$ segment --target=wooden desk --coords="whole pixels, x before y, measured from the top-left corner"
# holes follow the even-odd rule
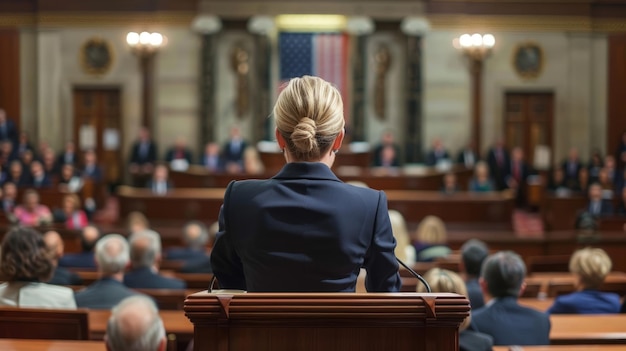
[[[626,343],[626,315],[620,314],[614,315],[550,315],[551,325],[550,339],[552,344],[622,344]]]
[[[65,341],[53,340],[7,339],[0,339],[0,350],[7,351],[39,351],[43,350],[50,351],[83,351],[87,350],[92,351],[105,351],[106,349],[105,343],[102,340],[98,341]]]
[[[514,350],[517,351],[624,351],[626,348],[622,345],[548,345],[546,346],[525,346]],[[511,348],[508,346],[494,346],[492,351],[511,351]]]
[[[526,278],[526,283],[535,283],[539,282],[542,286],[540,291],[547,294],[549,286],[552,283],[575,285],[577,278],[570,273],[564,272],[551,273],[537,272]],[[614,271],[607,275],[604,285],[600,287],[600,290],[617,292],[622,294],[626,293],[626,273]],[[619,290],[624,289],[624,292]]]
[[[408,222],[418,222],[427,215],[434,215],[440,217],[445,223],[473,223],[477,225],[484,224],[491,229],[496,224],[500,230],[512,230],[512,214],[514,206],[514,199],[508,192],[484,194],[464,193],[449,195],[434,191],[416,191],[388,190],[387,195],[389,208],[397,210],[402,213]],[[165,196],[154,195],[149,189],[135,188],[122,186],[117,189],[120,202],[120,218],[125,218],[131,211],[139,211],[143,213],[149,218],[155,218],[161,220],[216,220],[223,201],[223,196],[225,189],[220,188],[174,189]]]
[[[555,231],[560,230],[570,230],[575,229],[575,225],[578,214],[585,208],[588,202],[587,197],[580,195],[574,195],[566,197],[557,197],[552,194],[546,194],[541,205],[541,213],[545,230]]]
[[[160,311],[159,313],[163,322],[167,334],[175,334],[178,341],[190,341],[193,337],[193,326],[183,311]],[[89,320],[90,338],[92,340],[102,340],[106,332],[106,328],[110,315],[110,311],[104,310],[89,310],[88,315]]]

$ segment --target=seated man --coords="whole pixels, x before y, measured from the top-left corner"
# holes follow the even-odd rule
[[[517,300],[524,288],[524,280],[526,272],[526,267],[520,256],[510,251],[502,251],[488,257],[482,266],[480,283],[486,305],[472,314],[472,326],[478,331],[492,336],[494,340],[494,345],[548,345],[550,341],[549,337],[551,325],[547,314],[519,305]]]
[[[164,327],[156,306],[149,298],[141,296],[134,296],[125,299],[112,309],[111,316],[107,324],[106,334],[104,338],[107,350],[114,351],[136,350],[139,351],[166,351],[166,336]]]
[[[100,239],[96,245],[96,249],[95,258],[100,278],[85,289],[75,293],[76,304],[79,308],[102,309],[110,309],[127,297],[136,295],[138,294],[122,284],[124,272],[128,265],[130,260],[128,243],[125,238],[117,234],[109,234]]]
[[[55,268],[52,277],[47,283],[57,285],[82,285],[83,283],[82,279],[77,274],[57,265],[59,260],[63,256],[64,250],[63,240],[57,231],[49,231],[44,234],[43,238],[50,255]]]
[[[124,284],[130,288],[141,289],[185,289],[186,285],[184,281],[178,279],[166,277],[158,274],[159,264],[161,260],[161,241],[158,233],[150,230],[146,230],[132,235],[130,239],[131,252],[130,255],[132,268],[124,277]]]
[[[484,242],[476,239],[470,239],[461,246],[461,258],[462,256],[460,271],[464,273],[465,279],[465,284],[467,288],[468,295],[472,309],[475,310],[484,306],[484,300],[482,295],[482,291],[480,287],[479,280],[482,264],[489,254],[487,246]]]
[[[81,233],[81,242],[82,252],[66,255],[59,260],[59,265],[63,267],[80,268],[96,268],[94,257],[94,248],[101,234],[98,228],[92,225],[84,227]]]
[[[588,194],[589,200],[589,204],[587,207],[588,212],[595,217],[606,216],[613,214],[613,206],[611,201],[603,198],[603,191],[602,186],[598,183],[594,183],[589,187]]]
[[[208,256],[206,253],[206,248],[209,238],[209,234],[206,227],[202,222],[194,221],[186,224],[183,229],[183,241],[186,247],[182,248],[172,248],[166,251],[166,258],[170,260],[182,260],[187,261]]]
[[[169,173],[168,168],[164,165],[157,165],[154,170],[154,172],[151,180],[149,180],[146,186],[151,189],[153,194],[158,195],[164,195],[173,188],[172,184],[169,180]]]

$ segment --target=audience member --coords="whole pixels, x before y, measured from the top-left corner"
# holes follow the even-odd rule
[[[609,171],[606,167],[602,169],[599,172],[597,184],[599,184],[603,192],[603,197],[607,199],[608,199],[612,198],[615,185],[609,176]]]
[[[8,181],[12,182],[19,187],[25,187],[30,185],[31,181],[29,175],[24,171],[22,163],[18,160],[15,160],[10,163],[9,168]]]
[[[426,165],[431,166],[435,166],[443,162],[449,161],[450,159],[448,152],[444,147],[442,140],[439,138],[435,138],[432,143],[432,147],[429,151],[426,156]]]
[[[496,140],[494,145],[488,152],[487,161],[490,171],[491,179],[493,179],[497,190],[503,190],[507,188],[506,177],[509,174],[510,160],[509,154],[505,147],[504,140],[500,138]]]
[[[161,164],[154,167],[154,173],[151,179],[147,182],[147,187],[151,189],[153,194],[160,195],[164,195],[168,193],[173,187],[172,183],[169,180],[169,172],[167,166]]]
[[[29,189],[24,192],[23,199],[23,205],[17,206],[14,211],[14,215],[20,224],[26,226],[39,226],[52,223],[52,214],[47,206],[39,203],[40,200],[39,195],[34,189]]]
[[[186,260],[182,267],[178,270],[182,273],[213,273],[212,267],[210,261],[210,255],[207,254],[191,260]],[[207,246],[211,246],[212,247],[219,229],[219,223],[215,222],[207,229],[208,235],[208,242]]]
[[[173,146],[167,151],[165,159],[171,168],[177,170],[186,170],[192,162],[193,157],[191,152],[187,146],[186,139],[183,137],[178,137],[175,141]]]
[[[19,158],[17,152],[15,151],[13,143],[10,141],[6,140],[1,142],[0,147],[0,153],[2,157],[2,161],[1,161],[3,166],[8,167],[9,164],[14,161],[19,160]]]
[[[12,214],[14,210],[17,205],[17,188],[15,184],[11,182],[7,182],[3,184],[2,207],[5,213]]]
[[[186,224],[183,229],[183,236],[182,240],[185,246],[182,248],[172,248],[166,251],[166,258],[170,260],[191,260],[208,256],[207,255],[207,244],[209,240],[209,234],[207,228],[202,222],[197,221],[193,221]]]
[[[42,161],[44,169],[47,175],[52,179],[57,179],[60,174],[60,166],[57,164],[55,152],[50,147],[43,152],[43,156]]]
[[[603,216],[612,215],[614,211],[613,210],[613,206],[611,201],[603,198],[602,189],[601,185],[597,183],[593,183],[589,188],[588,194],[589,200],[589,204],[587,207],[587,212],[596,217]]]
[[[18,138],[17,129],[12,119],[8,118],[5,110],[0,107],[0,141],[8,141],[12,143],[12,144],[16,142]]]
[[[441,257],[445,257],[449,255],[451,251],[447,244],[447,235],[445,225],[440,218],[433,216],[428,216],[423,218],[416,231],[415,241],[416,261],[421,262],[429,262]]]
[[[158,233],[147,229],[146,231],[135,233],[130,237],[130,246],[131,270],[126,273],[124,277],[124,284],[130,288],[141,289],[182,289],[186,288],[185,282],[179,279],[166,277],[158,273],[161,259],[161,240]]]
[[[433,268],[426,272],[424,278],[429,284],[433,293],[454,293],[465,296],[469,298],[468,292],[462,278],[454,272],[448,270],[437,268]],[[469,329],[472,317],[471,314],[459,325],[459,351],[492,351],[493,339],[491,336]],[[427,292],[424,285],[419,284],[417,288],[417,292],[423,293]],[[476,309],[472,305],[472,310]]]
[[[616,162],[615,158],[611,155],[610,155],[605,156],[603,171],[604,170],[606,170],[606,176],[607,178],[606,183],[608,184],[612,184],[614,185],[617,179],[617,171]],[[601,174],[599,174],[599,180],[601,184],[605,182],[601,179]],[[612,185],[610,188],[613,189]]]
[[[30,142],[29,138],[28,133],[27,133],[23,131],[19,133],[19,135],[18,140],[15,148],[19,158],[21,158],[23,154],[27,151],[30,151],[33,156],[35,151],[35,150]]]
[[[242,138],[240,129],[236,126],[233,126],[230,131],[230,138],[224,145],[222,149],[222,155],[225,165],[225,169],[230,173],[241,173],[243,170],[243,157],[244,151],[247,146],[247,142]]]
[[[35,158],[34,154],[32,150],[27,150],[20,154],[19,160],[21,161],[25,173],[30,174],[30,167]]]
[[[591,183],[591,181],[588,170],[584,168],[582,168],[579,172],[578,182],[576,186],[573,190],[579,192],[586,194]]]
[[[0,272],[6,282],[0,285],[0,305],[35,308],[75,309],[76,305],[71,288],[57,286],[44,283],[50,279],[53,273],[54,267],[41,234],[32,229],[23,227],[16,227],[5,234],[1,245],[0,266]]]
[[[456,174],[452,172],[449,172],[444,175],[443,179],[443,183],[441,191],[445,194],[451,194],[456,193],[460,190],[458,185],[457,180]]]
[[[84,151],[83,158],[83,168],[81,176],[85,179],[88,179],[96,183],[98,183],[102,181],[104,177],[103,172],[97,161],[97,155],[94,149],[89,149]]]
[[[4,184],[5,182],[9,181],[9,176],[7,170],[6,172],[6,167],[4,167],[0,162],[0,186]]]
[[[46,174],[42,164],[36,160],[31,163],[30,169],[31,171],[31,178],[32,184],[31,182],[32,187],[36,189],[49,188],[52,186],[52,183],[49,176]]]
[[[526,163],[524,153],[522,147],[516,147],[512,150],[511,157],[511,164],[509,169],[510,171],[506,177],[507,187],[514,191],[516,198],[516,202],[519,207],[523,207],[526,203],[527,179],[531,174],[530,166]]]
[[[600,170],[604,167],[604,164],[602,156],[600,152],[601,151],[596,150],[592,153],[587,169],[588,167],[590,182],[597,182],[598,180]]]
[[[495,190],[495,187],[489,176],[489,172],[488,165],[483,162],[478,162],[474,169],[474,177],[470,181],[469,187],[469,191],[474,192],[490,192]]]
[[[78,162],[76,152],[76,148],[74,142],[70,140],[70,141],[66,142],[64,149],[59,155],[57,159],[57,164],[60,165],[67,165],[65,164],[76,165]]]
[[[219,173],[224,171],[224,161],[221,155],[219,144],[214,142],[210,142],[205,145],[205,150],[200,160],[200,164],[207,170],[214,173]]]
[[[620,296],[614,293],[602,292],[598,290],[611,270],[612,266],[611,259],[604,250],[597,248],[585,248],[575,252],[572,256],[569,263],[569,271],[577,277],[576,286],[577,291],[573,293],[556,297],[554,302],[547,312],[551,314],[596,314],[619,313],[620,309]]]
[[[75,268],[88,268],[92,269],[95,268],[94,252],[94,248],[101,235],[100,231],[96,226],[88,225],[82,229],[80,238],[81,244],[81,252],[77,253],[67,254],[59,260],[59,265],[64,267]]]
[[[132,147],[129,164],[129,170],[132,176],[136,177],[139,182],[145,182],[145,177],[147,177],[153,173],[154,166],[157,160],[157,147],[154,141],[151,139],[149,130],[145,127],[141,127],[138,133],[138,137]]]
[[[127,227],[131,235],[138,232],[144,231],[150,229],[149,221],[148,220],[143,213],[136,211],[132,211],[134,212],[129,213],[127,217]]]
[[[477,239],[470,239],[461,246],[461,259],[460,270],[465,276],[465,284],[467,288],[468,295],[472,309],[475,310],[484,306],[484,300],[479,282],[480,273],[483,262],[489,254],[488,246],[483,242]]]
[[[563,168],[556,167],[553,168],[550,176],[548,182],[546,189],[551,192],[559,194],[564,194],[569,193],[570,190],[575,190],[575,188],[571,188],[566,185],[565,176],[565,172],[564,174]]]
[[[373,167],[400,167],[400,148],[395,141],[395,137],[393,131],[389,130],[385,130],[381,136],[381,141],[374,149],[372,156],[373,156],[372,163]]]
[[[621,192],[621,196],[619,200],[619,204],[616,213],[621,216],[626,216],[626,187],[624,187]]]
[[[265,169],[263,164],[260,158],[260,156],[256,148],[252,146],[248,146],[245,150],[243,155],[244,159],[243,161],[244,169],[245,173],[250,174],[254,174],[258,175],[263,173]]]
[[[569,149],[568,157],[562,162],[561,167],[564,174],[564,181],[567,187],[571,189],[575,186],[577,182],[580,169],[584,167],[582,162],[580,159],[578,149],[574,147]]]
[[[459,153],[457,157],[457,163],[461,165],[465,166],[465,168],[470,169],[474,167],[476,163],[480,161],[479,155],[474,151],[476,150],[475,146],[473,142],[469,142]]]
[[[165,351],[167,346],[165,330],[157,308],[153,301],[146,297],[142,296],[132,296],[123,300],[116,306],[112,310],[111,316],[107,324],[105,339],[107,350],[112,351]]]
[[[74,165],[69,163],[67,163],[62,165],[61,170],[61,174],[60,178],[58,182],[58,187],[61,192],[69,192],[74,193],[79,192],[82,188],[84,184],[82,178],[76,173]]]
[[[88,219],[86,213],[81,208],[81,202],[79,197],[75,194],[68,194],[63,197],[63,201],[61,211],[55,211],[55,218],[57,222],[64,222],[67,229],[82,229],[88,225]]]
[[[109,234],[102,237],[96,245],[95,252],[95,260],[99,275],[99,279],[81,291],[76,292],[75,297],[78,308],[103,309],[110,309],[124,299],[128,297],[137,295],[137,293],[125,286],[123,283],[124,272],[128,266],[130,258],[128,241],[119,234]]]
[[[523,291],[526,272],[526,267],[520,256],[510,251],[503,251],[489,256],[482,265],[480,283],[486,305],[482,308],[473,312],[472,324],[477,331],[488,334],[494,338],[494,345],[550,345],[549,335],[551,326],[549,316],[545,313],[519,305],[517,300]]]
[[[82,285],[83,283],[82,279],[77,274],[66,269],[58,266],[58,262],[61,257],[63,257],[64,251],[64,244],[62,239],[58,232],[54,231],[49,231],[44,234],[43,238],[47,248],[54,267],[54,271],[51,278],[47,283],[55,285]]]
[[[412,245],[405,219],[401,213],[395,210],[388,210],[393,235],[396,241],[396,246],[394,252],[395,256],[409,266],[415,265],[416,257],[415,247]]]

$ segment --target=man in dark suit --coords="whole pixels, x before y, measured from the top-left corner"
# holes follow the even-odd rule
[[[18,138],[18,134],[17,129],[14,122],[9,118],[8,118],[4,109],[0,108],[0,141],[9,141],[14,144],[16,143]]]
[[[614,211],[613,206],[611,200],[605,199],[603,197],[603,191],[602,186],[598,183],[593,183],[589,188],[588,193],[589,203],[586,209],[591,215],[595,217],[608,216],[613,215]]]
[[[381,142],[374,148],[372,156],[373,156],[372,165],[374,167],[400,167],[400,148],[395,142],[395,138],[393,133],[390,129],[383,132],[381,138]]]
[[[189,148],[187,147],[185,139],[179,136],[176,140],[173,146],[167,151],[165,159],[170,165],[174,161],[186,161],[187,165],[191,164],[193,159],[192,154]]]
[[[130,239],[130,255],[132,268],[124,277],[124,283],[128,288],[143,289],[186,289],[186,284],[182,280],[163,276],[158,273],[159,263],[161,260],[161,241],[158,233],[150,230],[145,230],[132,235]]]
[[[484,300],[481,289],[479,284],[479,280],[481,268],[484,261],[487,257],[489,253],[487,246],[484,242],[476,239],[470,239],[469,241],[465,242],[461,248],[461,258],[462,256],[460,271],[465,273],[465,283],[467,288],[468,296],[472,309],[475,310],[484,306]]]
[[[75,145],[73,141],[68,141],[65,146],[65,148],[63,152],[58,156],[57,163],[59,165],[63,165],[67,164],[76,165],[78,162]]]
[[[75,297],[76,303],[78,308],[103,309],[110,309],[124,299],[130,296],[139,294],[122,284],[125,269],[127,268],[129,261],[129,246],[125,238],[116,234],[109,234],[100,239],[96,246],[96,250],[95,258],[100,278],[82,291],[76,292]]]
[[[63,256],[64,250],[64,246],[63,241],[58,232],[54,231],[49,231],[44,234],[43,238],[54,265],[55,269],[51,278],[47,283],[57,285],[82,285],[83,283],[82,279],[76,274],[62,267],[58,267],[58,260]]]
[[[8,181],[3,184],[2,189],[2,208],[6,214],[11,214],[17,205],[17,186],[13,183]]]
[[[444,148],[442,140],[439,138],[435,138],[433,141],[431,150],[427,153],[426,160],[426,165],[431,166],[435,166],[441,162],[447,161],[451,160],[448,151]]]
[[[212,273],[210,261],[210,257],[207,252],[207,246],[213,246],[209,242],[213,243],[217,229],[217,222],[208,230],[204,224],[200,222],[194,221],[185,225],[183,232],[183,236],[184,248],[172,248],[167,251],[165,257],[170,260],[175,260],[184,261],[183,265],[179,270],[184,273]]]
[[[467,146],[460,151],[457,157],[457,164],[462,165],[466,168],[470,169],[474,167],[474,166],[480,159],[479,155],[475,152],[475,147],[471,141]]]
[[[508,152],[505,147],[503,139],[498,139],[493,147],[488,151],[487,160],[489,166],[491,179],[495,181],[497,190],[503,190],[507,188],[506,180],[506,176],[509,172],[510,162],[510,158]]]
[[[224,163],[223,159],[221,155],[219,144],[212,142],[206,144],[204,153],[202,155],[200,160],[200,164],[207,170],[211,172],[224,172]]]
[[[567,159],[562,162],[561,167],[563,171],[564,177],[564,182],[566,187],[571,188],[575,188],[578,183],[578,178],[580,170],[584,166],[579,157],[578,148],[572,147],[569,152]]]
[[[76,268],[95,268],[94,250],[95,246],[101,235],[99,229],[92,225],[84,227],[81,233],[81,242],[82,252],[66,255],[59,260],[59,265],[63,267]]]
[[[505,177],[507,185],[507,188],[512,189],[515,193],[517,206],[522,207],[526,204],[527,190],[527,179],[532,173],[529,165],[524,161],[524,152],[519,146],[513,149],[511,156],[511,161],[509,169],[508,167],[508,172]]]
[[[46,174],[42,164],[38,161],[33,161],[30,166],[31,172],[31,186],[37,189],[48,188],[52,187],[52,183],[49,176]]]
[[[230,133],[230,138],[224,145],[222,149],[222,154],[223,160],[225,164],[225,169],[230,173],[240,173],[244,171],[243,158],[244,152],[247,146],[246,141],[242,138],[240,130],[237,126],[232,126]]]
[[[84,163],[83,161],[82,177],[91,180],[96,183],[100,183],[103,179],[103,172],[97,161],[97,156],[94,149],[89,149],[84,152],[83,157]]]
[[[147,188],[151,189],[153,194],[158,195],[164,195],[173,188],[172,184],[169,180],[169,173],[168,168],[164,165],[157,165],[154,171],[153,177],[148,182],[146,185]]]
[[[549,316],[545,313],[519,305],[517,300],[523,290],[526,271],[525,265],[520,256],[510,251],[503,251],[489,256],[484,262],[481,272],[480,283],[486,303],[485,307],[474,312],[472,316],[472,325],[478,331],[492,336],[494,340],[494,345],[548,345],[550,341],[549,336],[551,326]]]
[[[151,139],[149,130],[145,127],[141,127],[138,134],[138,138],[134,143],[132,147],[129,163],[129,172],[134,178],[135,187],[139,184],[143,185],[146,181],[146,177],[152,174],[154,166],[157,160],[157,147],[154,141]]]

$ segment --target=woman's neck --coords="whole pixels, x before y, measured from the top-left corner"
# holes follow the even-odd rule
[[[325,152],[321,158],[317,160],[297,160],[289,151],[285,150],[284,152],[284,156],[287,163],[298,162],[317,162],[325,164],[331,169],[333,165],[335,160],[335,153],[332,151]]]

